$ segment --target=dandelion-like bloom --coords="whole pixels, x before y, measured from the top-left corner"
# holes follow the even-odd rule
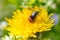
[[[15,14],[11,17],[13,18],[8,19],[7,17],[6,20],[8,21],[8,25],[11,27],[7,27],[7,30],[11,32],[9,33],[16,36],[22,36],[23,38],[23,40],[24,40],[30,37],[36,37],[36,34],[35,36],[36,32],[40,32],[47,31],[51,30],[51,28],[54,24],[53,25],[54,20],[50,18],[53,14],[48,15],[48,13],[46,9],[44,8],[33,7],[35,8],[28,7],[30,8],[26,7],[28,8],[23,8],[23,10],[22,11],[18,9],[18,10],[15,11],[17,12],[12,12]],[[29,19],[30,15],[31,16],[34,11],[39,11],[39,12],[35,18],[36,19],[32,20],[34,22],[30,22]]]

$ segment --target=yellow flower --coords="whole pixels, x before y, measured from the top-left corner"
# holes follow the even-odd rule
[[[54,20],[50,18],[53,14],[48,15],[48,13],[46,9],[44,8],[43,8],[33,7],[35,8],[29,7],[30,8],[26,7],[28,8],[23,8],[23,10],[22,11],[18,9],[18,10],[15,11],[17,12],[12,12],[15,14],[11,17],[13,18],[8,19],[7,17],[6,20],[8,21],[8,25],[11,27],[7,27],[7,30],[11,32],[8,34],[16,35],[14,36],[19,36],[23,37],[23,40],[24,40],[30,37],[36,37],[35,33],[36,34],[38,32],[48,31],[52,29],[51,28],[54,24],[53,25]],[[30,16],[31,16],[34,11],[39,11],[39,12],[35,18],[35,19],[31,21],[35,21],[33,22],[31,22],[28,20]]]

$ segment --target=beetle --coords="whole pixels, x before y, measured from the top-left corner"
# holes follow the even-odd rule
[[[37,15],[38,15],[39,11],[35,11],[29,16],[28,20],[31,22],[33,22]]]

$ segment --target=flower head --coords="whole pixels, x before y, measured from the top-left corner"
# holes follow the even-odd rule
[[[59,18],[57,14],[55,12],[54,14],[51,18],[55,19],[54,20],[54,25],[57,25],[59,21]]]
[[[33,7],[35,8],[28,7],[30,8],[26,7],[28,8],[23,8],[23,10],[22,11],[18,9],[18,10],[15,11],[17,12],[12,12],[15,14],[11,17],[13,18],[8,19],[7,17],[6,20],[8,21],[8,25],[11,26],[6,29],[10,31],[10,34],[12,34],[16,36],[22,36],[24,40],[25,39],[26,39],[30,37],[36,37],[36,34],[35,36],[36,32],[40,32],[47,31],[51,30],[51,28],[54,24],[53,25],[54,20],[49,17],[53,15],[53,14],[48,15],[48,13],[46,9],[44,8]],[[34,21],[33,19],[31,23],[29,20],[31,20],[29,18],[32,14],[32,13],[36,11],[39,11],[35,18],[34,17]]]

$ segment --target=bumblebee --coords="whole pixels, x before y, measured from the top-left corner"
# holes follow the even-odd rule
[[[28,19],[30,22],[33,22],[37,15],[38,15],[39,11],[36,11],[32,13]]]

